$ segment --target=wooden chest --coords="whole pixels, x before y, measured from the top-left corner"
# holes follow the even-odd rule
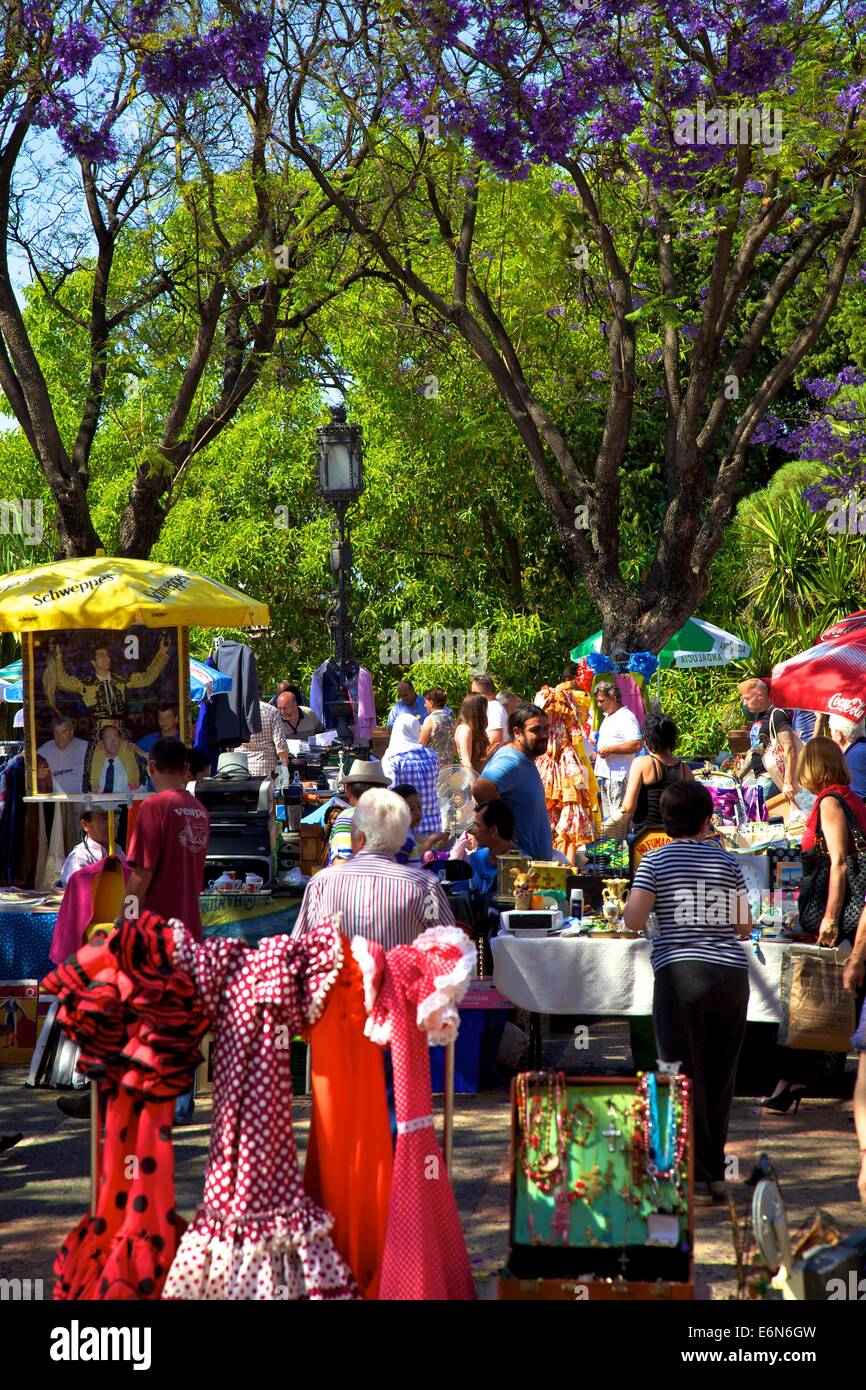
[[[691,1153],[693,1145],[691,1112],[682,1167],[687,1178],[684,1209],[671,1214],[662,1202],[658,1214],[643,1218],[635,1207],[630,1208],[623,1198],[635,1188],[631,1181],[630,1137],[635,1133],[629,1117],[637,1088],[637,1077],[567,1077],[567,1100],[577,1108],[588,1107],[595,1117],[591,1142],[580,1137],[581,1150],[572,1145],[567,1172],[571,1183],[577,1166],[614,1165],[609,1156],[613,1129],[623,1152],[615,1155],[621,1187],[611,1183],[605,1196],[590,1206],[577,1201],[565,1241],[553,1239],[545,1224],[551,1208],[528,1181],[521,1166],[518,1079],[512,1083],[512,1113],[510,1201],[510,1257],[498,1285],[498,1298],[509,1301],[664,1301],[694,1299],[694,1215]],[[619,1239],[600,1238],[595,1223],[601,1221],[609,1232],[616,1230],[616,1206],[626,1213]],[[666,1122],[667,1079],[658,1079],[659,1117]],[[657,1239],[665,1222],[669,1226],[669,1240]],[[612,1210],[602,1218],[602,1209],[608,1205]]]

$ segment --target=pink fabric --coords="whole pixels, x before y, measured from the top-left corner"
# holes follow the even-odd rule
[[[358,677],[358,704],[356,726],[357,741],[366,741],[370,738],[377,721],[371,672],[361,666]]]
[[[332,1217],[304,1193],[292,1121],[291,1038],[318,1020],[341,967],[343,944],[338,928],[327,922],[315,927],[299,942],[282,935],[266,938],[255,949],[238,940],[213,939],[198,943],[180,923],[175,923],[176,963],[194,978],[201,1004],[214,1024],[214,1079],[211,1142],[202,1202],[183,1236],[166,1281],[163,1298],[183,1300],[346,1300],[359,1298],[354,1276],[331,1242]]]
[[[455,1200],[432,1122],[432,1100],[428,1043],[454,1040],[458,1026],[456,1002],[464,994],[474,969],[475,949],[458,927],[436,927],[422,933],[412,945],[396,947],[386,954],[384,979],[366,1029],[372,1040],[391,1047],[398,1128],[391,1199],[379,1291],[379,1300],[474,1300],[476,1295]]]
[[[622,698],[623,705],[631,710],[642,727],[646,716],[642,694],[632,674],[617,674],[616,679]]]
[[[81,948],[84,943],[84,933],[93,921],[93,904],[95,880],[104,869],[107,858],[91,864],[82,866],[70,878],[64,891],[63,899],[59,909],[48,957],[56,964],[61,964]],[[129,871],[123,851],[118,851],[116,857],[120,858],[123,867],[124,883],[128,883]]]

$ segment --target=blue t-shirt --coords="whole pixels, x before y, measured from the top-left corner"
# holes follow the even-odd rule
[[[466,861],[472,869],[472,878],[470,882],[470,889],[475,892],[484,895],[488,894],[497,884],[498,874],[498,864],[491,863],[489,850],[485,848],[480,848],[467,855]]]
[[[866,738],[856,741],[846,749],[844,755],[847,767],[850,775],[852,791],[866,801]]]
[[[423,724],[427,714],[426,707],[422,696],[418,695],[412,707],[402,701],[395,702],[390,709],[387,719],[387,727],[391,728],[399,715],[404,714],[413,715]]]
[[[521,852],[533,859],[550,860],[553,850],[551,828],[542,781],[533,760],[510,744],[496,750],[485,766],[481,775],[495,784],[502,799],[513,813],[515,821],[515,839]]]

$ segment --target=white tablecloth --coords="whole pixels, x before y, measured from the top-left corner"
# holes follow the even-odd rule
[[[604,1016],[652,1014],[653,974],[650,962],[651,942],[645,938],[610,940],[595,938],[544,938],[537,940],[500,935],[491,940],[495,986],[517,1006],[543,1014],[586,1014]],[[755,957],[751,943],[746,943],[751,986],[748,1019],[753,1022],[780,1022],[781,1016],[779,997],[782,958],[789,946],[764,941],[760,947],[767,963],[763,964]]]

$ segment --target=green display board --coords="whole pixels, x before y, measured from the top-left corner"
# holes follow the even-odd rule
[[[683,1159],[679,1189],[670,1179],[654,1183],[646,1169],[643,1149],[634,1150],[636,1124],[640,1130],[635,1083],[607,1081],[602,1084],[568,1084],[563,1090],[573,1138],[566,1143],[567,1183],[558,1182],[548,1193],[526,1174],[521,1152],[524,1136],[524,1117],[518,1100],[513,1239],[517,1245],[622,1248],[656,1243],[659,1222],[650,1230],[650,1218],[661,1212],[677,1219],[675,1231],[670,1220],[665,1223],[664,1244],[676,1245],[688,1239],[688,1153]],[[527,1149],[532,1166],[543,1167],[547,1152],[555,1162],[556,1138],[554,1130],[548,1143],[547,1124],[542,1122],[532,1129],[535,1147]],[[666,1084],[657,1088],[661,1144],[665,1145],[668,1097]],[[534,1095],[544,1094],[543,1084],[536,1082]],[[566,1203],[562,1190],[571,1194]]]

